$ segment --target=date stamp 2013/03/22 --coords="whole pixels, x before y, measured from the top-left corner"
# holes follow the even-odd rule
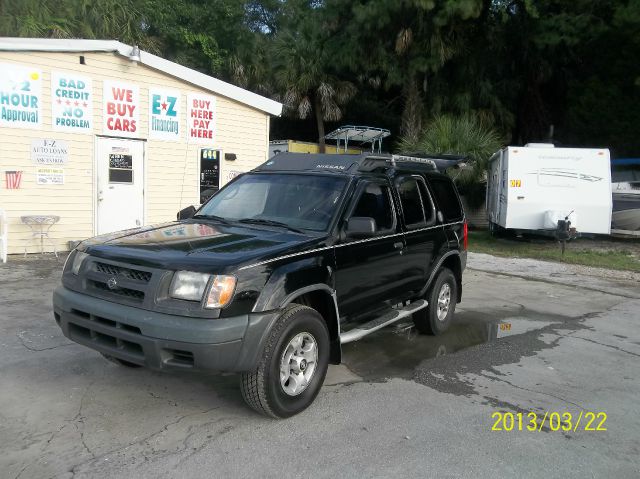
[[[606,426],[607,414],[603,412],[580,411],[579,414],[568,412],[554,412],[546,411],[544,414],[531,411],[527,413],[498,412],[494,412],[491,416],[494,421],[491,431],[540,431],[544,430],[559,431],[607,431]]]

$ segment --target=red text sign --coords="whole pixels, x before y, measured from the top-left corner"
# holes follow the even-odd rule
[[[216,98],[210,95],[194,94],[188,96],[187,133],[189,142],[205,143],[210,145],[214,145],[216,140],[215,134],[216,106]]]
[[[130,137],[139,137],[139,87],[135,85],[117,82],[105,81],[103,85],[103,132],[110,135]]]

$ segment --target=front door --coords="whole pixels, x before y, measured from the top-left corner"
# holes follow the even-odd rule
[[[364,217],[375,218],[377,229],[377,236],[363,240],[346,239],[335,248],[336,262],[336,290],[340,307],[340,313],[346,317],[358,316],[386,301],[392,301],[403,294],[403,278],[406,268],[402,254],[404,247],[403,235],[400,230],[396,216],[390,185],[386,182],[366,181],[361,183],[355,197],[355,202],[347,213],[347,217]]]
[[[103,234],[125,229],[143,226],[144,220],[144,141],[109,138],[98,138],[96,150],[97,159],[96,163],[97,171],[97,234]]]

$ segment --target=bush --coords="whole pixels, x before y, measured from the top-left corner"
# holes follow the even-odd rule
[[[428,154],[455,154],[469,157],[468,167],[461,171],[455,170],[449,174],[454,178],[461,192],[467,196],[467,200],[470,206],[477,207],[481,205],[484,199],[487,166],[491,156],[503,146],[503,140],[495,129],[487,125],[476,116],[470,114],[458,116],[444,114],[435,116],[419,136],[417,140],[401,139],[400,148],[402,152],[418,152]]]

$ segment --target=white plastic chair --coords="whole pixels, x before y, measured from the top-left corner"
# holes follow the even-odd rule
[[[0,209],[0,259],[3,263],[7,263],[8,241],[8,227],[6,214],[4,210]]]

